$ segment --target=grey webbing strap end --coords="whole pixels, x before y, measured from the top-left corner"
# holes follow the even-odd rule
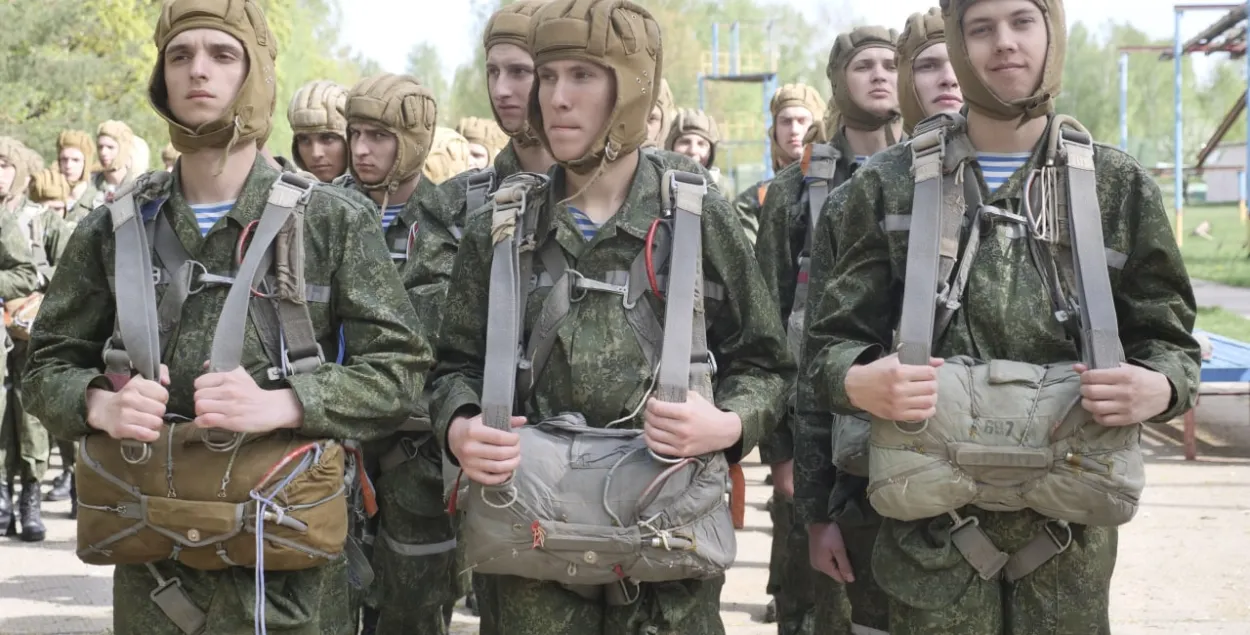
[[[1067,550],[1071,545],[1073,536],[1070,525],[1065,521],[1051,520],[1044,525],[1044,530],[1036,535],[1024,547],[1012,554],[1003,572],[1008,582],[1015,582],[1027,576],[1052,559]]]
[[[149,594],[150,598],[173,623],[187,635],[194,635],[200,632],[206,624],[206,614],[193,603],[182,588],[180,578],[173,578],[165,579],[151,563],[147,567],[152,576],[156,579],[158,586]]]
[[[701,278],[700,267],[702,259],[701,232],[702,199],[707,190],[706,182],[700,175],[673,170],[664,173],[662,189],[665,197],[664,202],[674,218],[673,246],[670,264],[670,283],[666,302],[657,396],[662,402],[685,403],[687,393],[692,387],[691,363],[692,355],[701,352],[694,349],[695,310],[702,312],[696,303],[700,301],[698,288]]]
[[[1006,553],[998,549],[979,526],[979,521],[975,516],[961,517],[953,511],[949,514],[955,522],[950,531],[951,540],[964,558],[977,572],[981,578],[988,581],[996,578],[1007,564],[1010,558]]]

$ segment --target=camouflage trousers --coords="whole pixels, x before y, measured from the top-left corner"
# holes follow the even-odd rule
[[[719,614],[721,589],[724,583],[723,576],[704,581],[690,580],[640,585],[638,600],[625,606],[608,605],[603,599],[588,599],[558,584],[510,576],[480,575],[481,582],[478,597],[483,617],[480,635],[723,635],[725,630]]]
[[[888,625],[888,601],[871,576],[871,557],[879,525],[873,522],[843,523],[840,527],[856,579],[851,585],[843,585],[810,566],[807,526],[795,521],[793,500],[775,494],[772,502],[773,538],[768,592],[776,598],[778,635],[849,635],[854,624],[885,631]]]
[[[25,410],[21,387],[27,344],[19,341],[8,357],[8,372],[3,400],[3,418],[0,422],[0,482],[6,483],[11,479],[20,484],[41,482],[47,470],[50,458],[50,437],[43,425]]]
[[[444,504],[441,449],[431,436],[416,446],[416,455],[380,477],[377,483],[380,522],[378,533],[374,538],[372,562],[376,578],[368,602],[380,613],[376,631],[380,635],[443,635],[447,633],[451,607],[463,593],[457,562],[456,527]]]
[[[68,441],[56,440],[55,443],[61,458],[63,469],[70,470],[74,469],[76,462],[76,457],[78,445],[77,441]]]
[[[206,614],[207,621],[201,635],[250,635],[255,632],[254,625],[256,614],[255,572],[251,569],[238,567],[217,571],[199,571],[167,560],[153,564],[158,574],[167,582],[176,579],[189,600]],[[330,565],[302,571],[265,573],[264,616],[267,632],[273,635],[320,635],[320,606],[340,601],[346,591],[330,573]],[[114,568],[113,599],[113,631],[115,635],[186,635],[160,608],[149,595],[158,588],[158,581],[145,565],[121,565]]]
[[[950,540],[951,518],[943,517],[910,522],[885,520],[873,556],[874,573],[890,597],[890,633],[902,635],[1109,635],[1109,589],[1116,558],[1118,534],[1117,528],[1071,525],[1072,539],[1069,548],[1014,584],[1001,579],[983,580],[963,558]],[[986,535],[1002,551],[1013,554],[1044,529],[1046,518],[1030,510],[1018,512],[991,512],[970,507],[959,511],[960,515],[977,517]]]

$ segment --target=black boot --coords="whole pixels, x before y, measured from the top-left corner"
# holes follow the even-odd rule
[[[0,482],[0,533],[6,536],[10,535],[11,528],[15,524],[13,520],[12,491],[7,481]]]
[[[71,510],[69,516],[70,520],[76,520],[78,516],[78,502],[76,488],[76,474],[71,473],[70,484],[70,490]]]
[[[45,495],[43,500],[47,502],[55,502],[70,499],[73,474],[72,469],[66,469],[57,477],[53,480],[51,490]]]
[[[20,539],[24,542],[40,542],[44,540],[46,535],[46,529],[41,519],[41,499],[39,483],[35,481],[24,484],[19,500],[21,519],[21,530]]]

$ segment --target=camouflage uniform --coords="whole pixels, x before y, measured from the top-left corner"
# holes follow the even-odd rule
[[[39,485],[47,469],[50,452],[48,434],[38,422],[23,416],[18,391],[20,366],[14,366],[14,355],[7,354],[5,388],[0,399],[3,419],[0,423],[0,499],[0,527],[9,532],[16,532],[16,522],[12,519],[11,480],[22,487],[21,506],[24,517],[32,512],[37,519],[40,498]],[[40,272],[34,268],[28,223],[43,212],[42,208],[29,202],[23,193],[31,174],[31,159],[28,148],[13,138],[2,137],[0,141],[0,157],[15,168],[14,179],[9,189],[0,200],[0,242],[0,268],[0,300],[12,301],[27,296],[41,286]],[[43,529],[40,525],[22,533],[27,540],[43,540]],[[8,347],[15,344],[5,332],[0,338]]]
[[[653,220],[660,215],[660,187],[665,165],[659,156],[634,152],[645,138],[646,118],[654,102],[654,91],[629,92],[613,113],[608,139],[600,138],[585,157],[553,168],[551,187],[531,210],[540,215],[540,235],[557,242],[574,267],[592,279],[607,270],[629,269]],[[716,393],[718,407],[739,414],[743,424],[742,439],[725,453],[732,462],[751,450],[779,412],[781,395],[791,369],[781,327],[746,243],[726,201],[713,190],[702,201],[704,276],[726,287],[725,302],[708,300],[709,347],[721,367]],[[482,575],[488,592],[478,599],[492,622],[483,628],[483,635],[557,633],[676,633],[699,635],[725,632],[719,616],[719,594],[724,577],[641,585],[638,601],[623,607],[585,598],[557,584],[511,576]],[[646,359],[632,337],[618,298],[606,294],[587,296],[558,328],[557,343],[522,412],[533,419],[570,411],[582,412],[594,426],[629,414],[650,383]],[[453,417],[480,408],[491,254],[491,218],[483,213],[469,219],[451,275],[456,284],[448,288],[440,337],[438,377],[433,383],[432,420],[443,439]],[[589,173],[603,168],[607,144],[619,144],[611,160],[637,158],[638,164],[626,199],[617,213],[587,242],[563,203],[567,170]],[[559,0],[546,5],[534,16],[530,40],[537,64],[569,53],[541,47],[542,23],[558,17],[586,22],[603,7]],[[658,28],[643,9],[625,2],[613,15],[615,25],[627,25],[638,36],[658,37]],[[609,52],[600,63],[613,69],[619,86],[624,56],[634,72],[645,63],[620,51],[619,34],[609,25]],[[529,116],[537,134],[542,135],[536,99],[531,98]],[[641,428],[643,417],[639,414],[621,425]],[[538,314],[532,310],[526,319],[528,331]],[[646,74],[657,78],[660,69],[651,67]]]
[[[376,576],[367,604],[378,613],[376,633],[445,634],[452,604],[456,601],[455,530],[443,502],[442,450],[430,432],[403,432],[365,447],[378,494],[379,514],[372,525],[372,561]],[[416,188],[397,217],[384,232],[386,247],[401,277],[408,279],[406,270],[411,267],[411,242],[419,232],[418,209],[445,210],[446,204],[436,185],[421,175],[435,130],[422,122],[436,119],[436,106],[432,96],[411,77],[386,75],[365,79],[350,90],[345,107],[346,121],[377,124],[396,136],[398,147],[395,166],[383,181],[365,186],[354,169],[335,183],[363,194],[379,190],[393,191],[402,184],[418,179]],[[423,297],[418,289],[405,284],[410,302],[418,314],[423,332],[438,321],[441,297]],[[380,466],[380,458],[401,443],[409,458],[385,472]],[[420,110],[408,116],[417,123],[408,128],[390,103]],[[413,413],[417,419],[429,420],[423,399]],[[375,221],[380,225],[382,209],[375,204]],[[378,112],[378,104],[389,105]]]
[[[388,258],[375,213],[333,187],[316,186],[308,197],[304,225],[304,280],[332,289],[328,302],[307,301],[316,337],[331,355],[340,337],[346,353],[342,364],[326,363],[313,372],[277,381],[268,378],[269,362],[254,326],[248,321],[242,365],[262,389],[291,388],[303,406],[302,432],[310,436],[369,442],[390,435],[410,412],[432,359],[429,347],[416,328],[416,318]],[[102,347],[113,330],[116,309],[107,278],[113,271],[115,243],[109,211],[98,208],[79,225],[80,238],[62,256],[60,271],[50,287],[32,341],[27,380],[32,409],[63,439],[95,432],[85,422],[87,388],[102,385]],[[234,143],[262,145],[269,134],[275,88],[273,58],[263,14],[251,1],[228,4],[222,0],[179,0],[165,5],[156,40],[160,51],[174,34],[188,28],[215,28],[243,41],[250,63],[249,72],[228,113],[193,132],[178,124],[159,95],[152,95],[159,113],[169,121],[172,141],[181,152],[226,152],[223,137]],[[191,256],[212,272],[230,273],[236,268],[235,247],[244,228],[261,214],[278,173],[259,153],[233,208],[202,237],[195,215],[182,194],[179,172],[163,187],[142,187],[135,193],[139,203],[168,197],[159,209]],[[245,567],[203,572],[166,559],[153,564],[164,579],[177,578],[189,599],[206,613],[205,633],[252,633],[255,616],[256,571]],[[331,565],[299,571],[264,573],[266,624],[269,633],[320,635],[322,606],[347,605],[349,589],[334,577]],[[194,383],[210,353],[212,334],[227,294],[226,287],[209,287],[187,299],[178,330],[161,355],[170,372],[168,413],[194,415]],[[183,633],[148,597],[158,584],[145,566],[122,565],[114,568],[114,630],[118,635]],[[159,85],[163,54],[157,59],[153,91]],[[98,310],[81,311],[85,304]]]

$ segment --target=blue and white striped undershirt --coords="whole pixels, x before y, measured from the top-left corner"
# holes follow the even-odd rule
[[[206,204],[194,204],[190,206],[195,215],[198,226],[202,236],[206,236],[214,225],[233,208],[235,200]]]
[[[596,236],[599,226],[584,213],[582,211],[572,207],[568,207],[568,210],[585,240],[590,241]]]
[[[382,227],[384,231],[389,229],[394,223],[405,206],[404,204],[400,204],[396,205],[390,205],[383,211],[382,218]]]
[[[855,159],[855,163],[862,165],[868,161],[870,157],[869,155],[856,155]]]
[[[998,153],[978,152],[977,156],[988,191],[992,194],[1008,181],[1012,174],[1025,165],[1031,156],[1032,152],[1014,153]]]

